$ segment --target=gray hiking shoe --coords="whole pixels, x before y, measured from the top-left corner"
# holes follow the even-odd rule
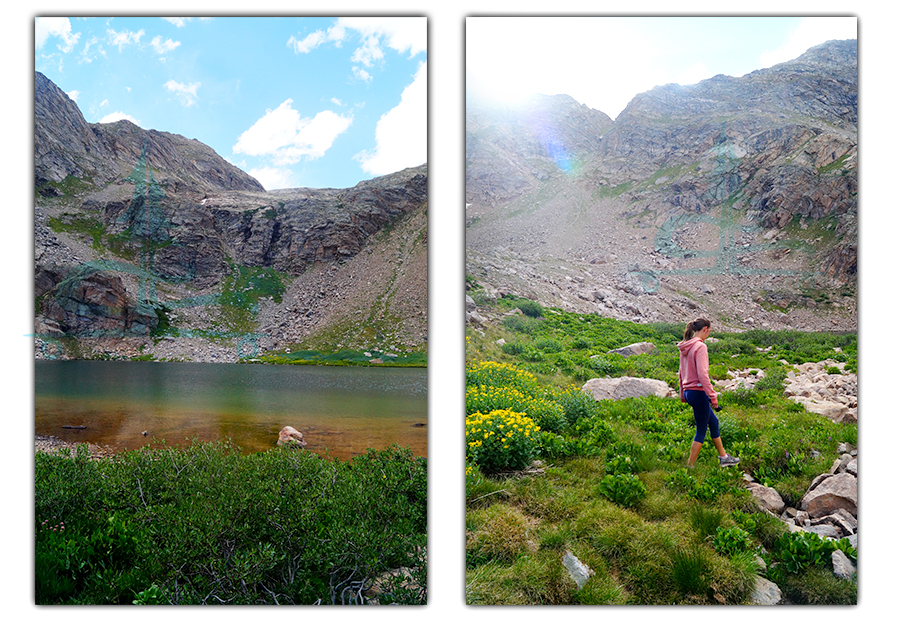
[[[737,465],[740,461],[740,459],[727,454],[723,457],[719,457],[719,462],[720,466],[730,466]]]

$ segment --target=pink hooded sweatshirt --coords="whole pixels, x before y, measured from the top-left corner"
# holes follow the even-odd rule
[[[709,376],[709,363],[707,347],[698,336],[678,343],[680,354],[679,379],[680,389],[678,394],[684,403],[683,391],[691,389],[704,391],[710,399],[712,406],[717,406],[717,395],[712,386]]]

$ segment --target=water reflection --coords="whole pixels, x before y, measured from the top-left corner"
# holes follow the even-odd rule
[[[273,448],[280,428],[290,424],[305,434],[308,450],[339,458],[365,453],[367,448],[383,448],[394,443],[411,448],[416,455],[427,456],[427,426],[426,370],[420,369],[141,362],[35,361],[35,433],[41,435],[53,435],[69,441],[85,441],[107,445],[118,450],[131,449],[163,439],[171,445],[184,445],[194,438],[203,441],[230,439],[248,453]],[[63,426],[85,426],[78,429]]]

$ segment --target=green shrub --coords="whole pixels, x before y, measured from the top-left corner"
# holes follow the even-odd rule
[[[532,318],[539,318],[543,317],[543,307],[537,302],[525,299],[521,299],[516,302],[516,307],[525,315]]]
[[[555,339],[551,338],[540,338],[535,341],[535,348],[546,353],[558,353],[562,351],[563,347],[561,343]]]
[[[561,406],[566,420],[570,425],[574,424],[581,419],[592,417],[596,412],[597,401],[590,395],[575,386],[562,390],[556,390],[552,395],[553,400]]]
[[[512,315],[504,318],[502,322],[505,327],[511,331],[518,333],[528,334],[532,334],[536,332],[544,319],[537,317],[532,317],[524,315]]]
[[[501,351],[505,354],[509,355],[514,356],[520,355],[525,352],[526,346],[518,342],[507,342],[501,345]]]
[[[396,447],[363,455],[346,462],[326,460],[312,453],[280,449],[244,456],[233,445],[195,444],[185,448],[147,447],[100,461],[39,453],[35,454],[35,594],[37,603],[174,603],[340,603],[343,585],[368,581],[390,568],[424,565],[419,554],[426,537],[426,461]]]

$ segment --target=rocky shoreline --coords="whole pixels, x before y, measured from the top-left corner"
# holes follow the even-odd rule
[[[74,455],[79,445],[85,445],[85,442],[70,442],[51,435],[35,435],[35,453],[40,452],[51,454],[55,454],[68,452]],[[95,459],[106,458],[115,455],[115,451],[108,447],[92,443],[87,443],[90,458]]]

